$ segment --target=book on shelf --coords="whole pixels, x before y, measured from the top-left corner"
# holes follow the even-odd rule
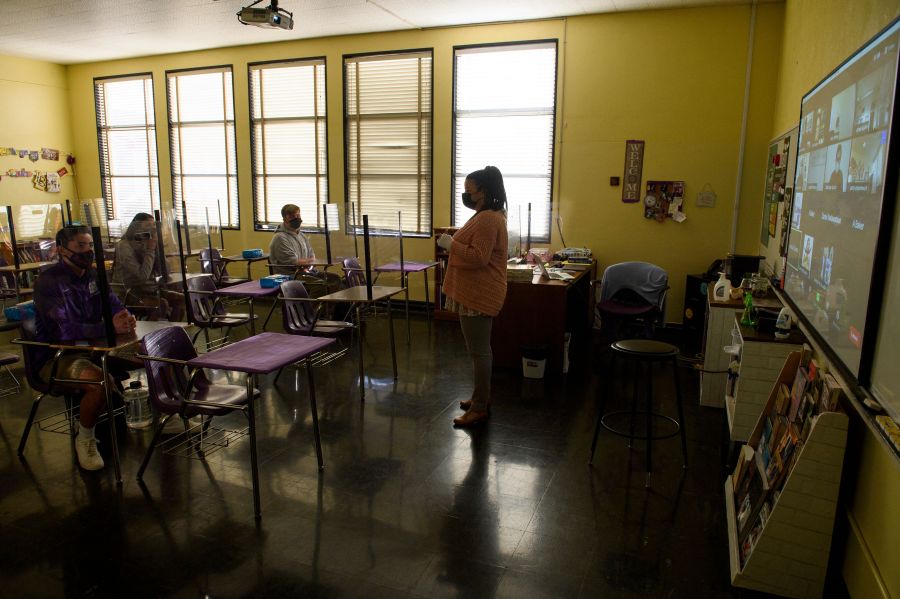
[[[737,462],[732,479],[733,488],[737,490],[741,483],[744,475],[746,474],[748,464],[750,464],[754,458],[754,451],[752,447],[746,444],[742,446],[737,459]]]
[[[759,512],[767,500],[769,489],[765,472],[761,465],[760,455],[757,451],[756,457],[747,474],[746,491],[741,500],[737,514],[738,526],[738,539],[741,544],[750,532]]]
[[[789,421],[795,421],[797,417],[802,399],[806,389],[808,379],[807,376],[807,371],[805,367],[799,366],[795,376],[791,390],[791,396],[790,409],[788,415]]]
[[[834,411],[837,410],[838,404],[843,391],[834,376],[826,372],[822,378],[822,384],[819,405],[820,412]]]
[[[775,412],[780,415],[786,415],[790,406],[790,389],[786,384],[782,383],[778,387],[778,392],[775,403]]]
[[[732,478],[735,508],[737,536],[740,560],[743,564],[752,551],[767,522],[769,514],[775,509],[780,494],[820,413],[839,409],[838,400],[842,392],[835,378],[820,368],[816,368],[818,378],[811,381],[807,367],[798,366],[792,381],[783,378],[777,383],[750,439],[741,449]]]

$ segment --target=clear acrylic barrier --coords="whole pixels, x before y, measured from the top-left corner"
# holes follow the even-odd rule
[[[167,269],[169,273],[181,273],[181,266],[178,257],[179,248],[176,231],[176,215],[173,208],[167,208],[159,211],[160,217],[160,227],[161,235],[158,240],[159,246],[166,257]],[[182,245],[184,245],[184,237],[182,234]],[[183,251],[187,252],[186,246]]]
[[[105,247],[111,247],[113,243],[122,236],[130,223],[117,220],[111,220],[107,218],[106,205],[102,197],[101,198],[89,199],[81,200],[78,213],[80,224],[90,227],[99,227],[101,231],[101,235]]]
[[[222,235],[222,228],[218,210],[212,209],[208,210],[204,209],[201,213],[189,210],[187,215],[188,221],[182,223],[182,232],[184,243],[184,250],[185,254],[198,252],[209,247],[219,250],[223,250]]]
[[[20,263],[48,261],[55,259],[56,253],[55,239],[58,231],[64,226],[63,209],[62,204],[27,204],[12,207],[12,223],[17,247],[17,251]],[[12,236],[7,222],[6,230],[10,240]]]
[[[5,206],[0,207],[0,258],[2,258],[2,265],[9,265],[13,264],[12,247],[9,226],[7,207]]]
[[[331,262],[334,266],[332,271],[344,277],[346,273],[341,269],[344,258],[357,258],[363,277],[367,268],[365,234],[365,225],[368,220],[368,265],[373,283],[376,276],[375,268],[390,263],[399,263],[401,259],[401,238],[398,232],[400,223],[400,215],[396,214],[391,218],[385,218],[383,214],[377,217],[360,213],[355,203],[347,204],[327,204],[323,209],[327,214],[328,231],[331,253]],[[325,258],[327,248],[322,248],[322,254],[311,236],[317,257]],[[378,281],[379,284],[399,286],[399,280],[395,276],[392,280]],[[316,235],[320,244],[325,245],[324,235]]]

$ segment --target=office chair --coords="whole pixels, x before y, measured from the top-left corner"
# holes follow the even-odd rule
[[[601,323],[600,329],[602,338],[611,341],[629,337],[653,338],[655,327],[663,322],[668,285],[668,275],[661,267],[645,262],[632,261],[613,264],[606,268],[600,281],[600,291],[596,311]]]

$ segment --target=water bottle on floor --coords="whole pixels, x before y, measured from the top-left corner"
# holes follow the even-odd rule
[[[129,388],[125,390],[124,396],[125,404],[125,417],[126,425],[132,429],[142,429],[151,425],[152,421],[152,414],[149,402],[149,395],[147,389],[143,387],[140,380],[135,380],[130,383]]]

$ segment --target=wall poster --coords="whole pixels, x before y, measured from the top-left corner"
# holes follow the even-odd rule
[[[798,130],[796,127],[771,141],[768,148],[765,185],[760,226],[760,254],[765,255],[768,271],[780,276],[782,257],[785,252],[784,243],[790,226],[792,189],[795,169],[795,155],[798,137]]]

